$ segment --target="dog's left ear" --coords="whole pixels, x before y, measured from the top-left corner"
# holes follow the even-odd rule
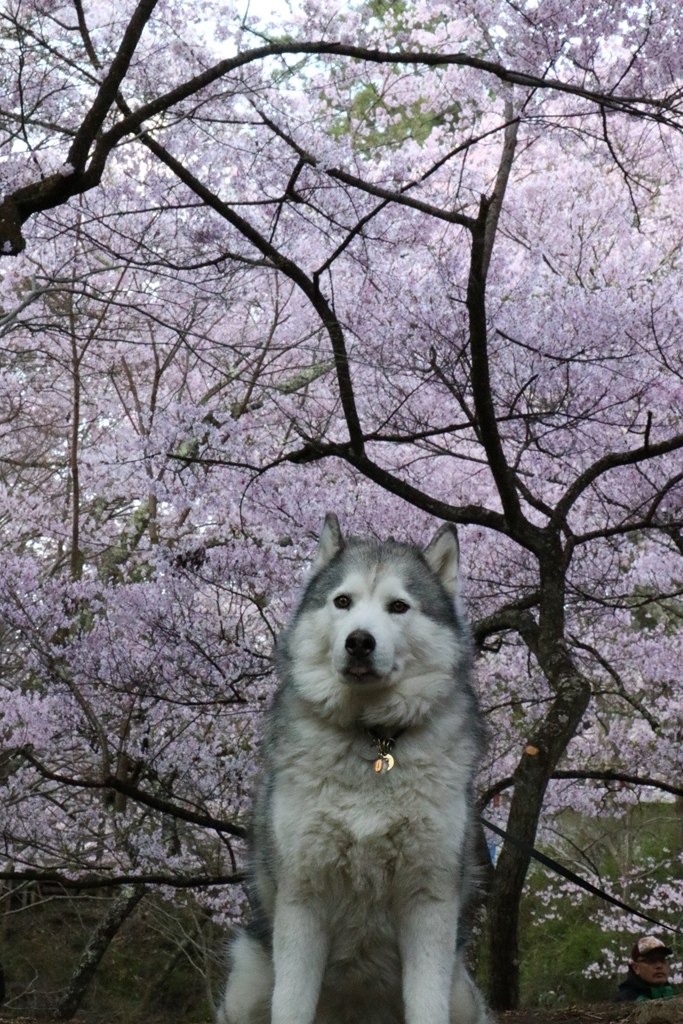
[[[336,554],[344,548],[344,542],[337,516],[333,513],[328,513],[325,518],[311,572],[316,573],[329,563]]]
[[[424,550],[424,556],[430,567],[448,593],[453,597],[458,589],[459,573],[459,545],[457,531],[453,524],[447,523],[439,528],[432,540]]]

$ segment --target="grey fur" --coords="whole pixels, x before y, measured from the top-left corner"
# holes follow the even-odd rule
[[[294,615],[275,646],[280,685],[269,715],[263,743],[263,778],[255,801],[250,892],[254,921],[233,943],[231,972],[219,1016],[220,1024],[413,1024],[487,1024],[490,1020],[480,995],[465,971],[458,923],[475,888],[473,774],[483,751],[484,733],[471,682],[470,638],[457,601],[458,546],[454,527],[443,526],[425,550],[391,540],[383,543],[368,538],[343,538],[335,516],[326,517],[310,579]],[[375,772],[381,741],[393,741],[394,768]]]

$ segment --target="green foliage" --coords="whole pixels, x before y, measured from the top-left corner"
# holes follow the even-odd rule
[[[394,19],[405,14],[408,9],[408,4],[403,0],[368,0],[367,9],[371,16],[380,20],[389,15]]]
[[[534,863],[527,877],[527,892],[521,908],[520,939],[520,979],[522,1003],[527,1006],[562,1006],[613,999],[619,982],[625,976],[627,952],[637,935],[653,930],[653,926],[621,912],[614,913],[602,899],[578,892],[542,866]],[[665,922],[669,921],[680,927],[680,908],[662,904],[653,911],[648,902],[657,886],[681,877],[683,870],[680,858],[683,836],[682,809],[673,803],[641,803],[625,808],[623,813],[591,817],[567,810],[556,821],[562,838],[555,847],[543,850],[609,893]],[[618,931],[605,928],[605,920],[622,922]],[[587,978],[586,968],[598,964],[597,969]]]
[[[100,557],[99,571],[100,577],[108,582],[143,582],[149,575],[149,566],[131,558],[143,537],[150,527],[152,516],[149,501],[143,501],[132,509],[128,509],[128,518],[119,536],[118,542],[103,552]],[[109,514],[109,510],[105,509],[102,518],[104,513]]]
[[[332,114],[331,134],[337,138],[348,136],[358,152],[367,159],[383,149],[398,150],[410,139],[422,146],[435,128],[448,124],[458,124],[462,110],[462,103],[444,95],[435,104],[433,88],[423,90],[414,86],[423,78],[432,85],[435,72],[432,68],[428,74],[416,67],[408,71],[404,68],[383,68],[384,80],[358,80],[353,84],[341,85],[341,75],[333,77],[341,87],[337,98],[333,101],[327,96],[320,96]],[[435,32],[445,16],[440,15],[421,21],[416,21],[414,5],[403,0],[370,0],[361,7],[368,22],[379,22],[386,34],[386,49],[401,48],[408,32],[416,28],[426,33]],[[399,98],[401,88],[410,78],[414,98],[409,100]]]
[[[640,629],[652,630],[661,627],[667,635],[673,635],[683,627],[683,601],[673,597],[661,597],[657,592],[643,586],[639,586],[634,589],[633,597],[632,618],[635,628]]]
[[[412,28],[418,28],[424,31],[434,31],[440,23],[445,21],[445,15],[436,15],[421,21],[417,20],[415,16],[415,4],[407,2],[407,0],[370,0],[363,6],[368,17],[379,22],[391,33],[395,34],[407,31]]]
[[[398,150],[408,140],[412,139],[419,145],[423,144],[434,129],[448,122],[454,123],[458,121],[461,109],[460,103],[456,101],[436,110],[430,107],[425,99],[420,98],[410,103],[393,102],[387,90],[381,93],[376,83],[368,82],[359,86],[354,93],[347,108],[338,111],[332,123],[331,132],[336,138],[349,134],[355,146],[365,157],[380,149]]]
[[[614,999],[617,978],[587,979],[583,973],[586,967],[596,961],[600,951],[606,945],[606,937],[596,918],[599,901],[593,898],[578,901],[570,896],[557,901],[555,918],[548,920],[548,911],[540,897],[539,890],[547,886],[548,878],[532,869],[529,881],[529,891],[522,904],[520,936],[520,987],[523,1005],[551,1008]]]

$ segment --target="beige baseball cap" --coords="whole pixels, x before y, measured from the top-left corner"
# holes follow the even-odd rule
[[[653,935],[647,935],[638,939],[633,948],[631,958],[634,961],[640,960],[649,954],[656,952],[664,956],[671,956],[673,952],[671,948],[665,945],[660,939]]]

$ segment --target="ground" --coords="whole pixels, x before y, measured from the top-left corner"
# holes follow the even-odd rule
[[[634,1006],[615,1005],[609,1003],[550,1010],[541,1009],[531,1010],[523,1010],[500,1014],[498,1018],[500,1024],[616,1024],[629,1016]]]
[[[533,1010],[519,1011],[500,1014],[498,1018],[499,1024],[616,1024],[628,1018],[633,1008],[632,1006],[616,1006],[612,1004],[598,1004],[557,1010]],[[36,1018],[24,1016],[13,1016],[8,1013],[0,1013],[0,1024],[46,1024],[46,1018]],[[103,1024],[101,1018],[80,1015],[72,1020],[71,1024]],[[141,1024],[138,1022],[120,1020],[114,1021],[109,1018],[106,1024]],[[162,1020],[153,1021],[149,1018],[146,1024],[164,1024]]]

